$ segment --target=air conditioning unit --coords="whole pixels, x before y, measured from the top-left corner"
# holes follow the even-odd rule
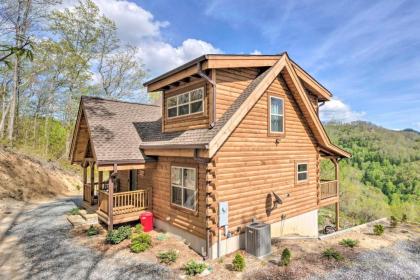
[[[246,226],[245,239],[245,246],[246,252],[251,254],[257,257],[260,257],[268,255],[271,253],[271,232],[270,225],[268,224],[258,222],[254,222]]]

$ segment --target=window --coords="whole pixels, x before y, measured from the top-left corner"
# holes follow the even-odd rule
[[[189,209],[194,210],[196,209],[196,168],[191,168],[172,166],[171,169],[171,199],[172,204]]]
[[[284,108],[283,99],[276,97],[270,96],[270,132],[273,133],[280,133],[284,132]]]
[[[205,87],[201,87],[187,92],[170,97],[167,100],[167,114],[168,118],[193,114],[203,112],[204,88]]]
[[[299,182],[306,181],[308,178],[308,164],[306,163],[298,163],[297,166],[297,182]]]

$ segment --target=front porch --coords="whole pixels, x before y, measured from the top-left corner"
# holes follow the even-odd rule
[[[89,211],[97,214],[99,220],[107,224],[109,229],[112,229],[113,225],[138,220],[141,213],[149,209],[151,205],[150,201],[150,191],[146,189],[138,189],[137,180],[137,172],[141,169],[141,165],[137,166],[131,165],[129,169],[125,166],[114,165],[111,170],[104,174],[104,168],[96,165],[94,159],[88,158],[82,162],[83,174],[83,200],[82,207]],[[126,172],[130,176],[123,176]],[[104,175],[108,178],[104,181]],[[89,176],[90,181],[87,182]]]

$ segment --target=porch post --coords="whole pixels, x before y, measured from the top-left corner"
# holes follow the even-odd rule
[[[92,161],[89,162],[90,168],[90,177],[91,193],[91,199],[90,204],[93,205],[94,203],[94,175],[95,177],[94,170],[94,162]]]
[[[335,205],[335,218],[336,230],[339,230],[340,225],[339,212],[339,166],[338,162],[336,158],[334,158],[333,161],[335,168],[335,172],[336,188],[337,194],[336,192],[337,197],[337,201]]]
[[[108,199],[108,230],[112,230],[113,228],[113,198],[114,184],[114,180],[116,180],[117,172],[117,164],[114,164],[113,168],[113,172],[111,176],[109,178]]]
[[[84,202],[86,200],[85,193],[85,189],[87,181],[87,168],[85,162],[82,163],[83,173],[83,198]]]
[[[98,189],[101,190],[103,189],[103,171],[98,171]]]

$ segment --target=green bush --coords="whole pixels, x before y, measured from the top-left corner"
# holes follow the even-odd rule
[[[98,234],[99,233],[99,229],[92,225],[88,228],[87,232],[87,236],[93,236]]]
[[[282,252],[281,258],[281,262],[280,264],[284,266],[288,266],[290,262],[291,258],[291,253],[289,249],[287,248],[285,248]]]
[[[130,248],[132,252],[136,253],[143,252],[150,248],[151,246],[151,236],[146,233],[138,233],[140,234],[133,235],[131,239],[131,244]]]
[[[246,266],[244,257],[239,253],[236,253],[234,258],[232,262],[233,270],[236,271],[243,271],[243,270],[245,267]]]
[[[359,241],[358,240],[350,239],[344,239],[340,241],[339,244],[343,246],[353,248],[358,245]]]
[[[71,215],[79,215],[80,213],[80,209],[77,207],[73,208],[69,211],[70,216]]]
[[[397,226],[398,222],[395,216],[391,216],[390,219],[390,226],[394,228]]]
[[[178,257],[178,252],[174,250],[171,249],[171,250],[163,252],[161,252],[157,255],[157,259],[158,257],[160,263],[169,264],[174,263]]]
[[[407,219],[407,214],[403,214],[402,217],[401,222],[405,222],[403,223],[407,222],[408,218]]]
[[[338,251],[333,248],[329,248],[325,250],[324,250],[322,254],[322,255],[328,259],[334,259],[338,261],[340,261],[344,259],[344,258]]]
[[[137,224],[135,227],[134,232],[137,233],[142,233],[144,230],[143,226],[141,225],[143,224]]]
[[[381,224],[376,224],[375,226],[374,224],[373,232],[374,234],[379,236],[383,234],[384,232],[384,226]]]
[[[106,238],[106,242],[112,244],[118,244],[131,236],[131,227],[129,226],[122,226],[118,228],[119,229],[109,231]]]
[[[207,267],[208,266],[204,263],[198,263],[192,260],[186,264],[184,265],[184,269],[187,275],[193,276],[202,273]]]

